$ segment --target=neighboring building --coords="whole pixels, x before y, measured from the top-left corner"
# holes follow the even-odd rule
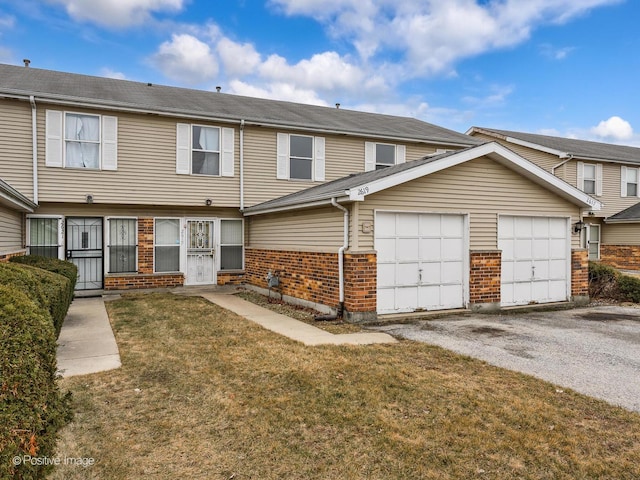
[[[585,226],[582,232],[581,244],[584,248],[588,248],[590,260],[600,260],[618,268],[635,270],[640,269],[640,188],[640,148],[518,132],[478,127],[473,127],[467,133],[475,138],[485,141],[497,141],[603,203],[601,211],[589,211],[583,218]]]
[[[20,250],[72,260],[80,269],[79,289],[109,289],[237,283],[266,287],[267,273],[279,274],[281,293],[335,310],[343,303],[350,319],[370,319],[381,313],[563,301],[586,296],[586,256],[572,227],[587,209],[599,209],[599,202],[495,142],[484,145],[474,138],[413,119],[20,67],[0,65],[0,177],[24,195],[21,224],[10,229],[14,244],[20,226]]]
[[[0,261],[5,261],[14,256],[23,255],[27,252],[24,246],[24,215],[35,211],[37,205],[2,180],[0,180]]]

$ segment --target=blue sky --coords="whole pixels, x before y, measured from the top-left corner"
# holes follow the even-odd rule
[[[416,117],[463,133],[473,125],[640,146],[640,54],[640,35],[636,34],[640,4],[631,0],[99,0],[0,0],[0,62],[19,65],[28,57],[33,67],[211,90],[221,85],[223,92],[331,106],[338,102],[345,108]]]

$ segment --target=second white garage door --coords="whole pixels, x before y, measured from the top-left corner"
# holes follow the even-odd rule
[[[431,310],[461,308],[465,305],[466,258],[468,254],[466,235],[465,219],[464,215],[381,212],[377,212],[375,219],[375,242],[377,253],[377,308],[379,314],[409,312],[419,310]]]
[[[501,287],[501,305],[506,306],[534,304],[568,300],[569,295],[570,247],[569,222],[566,218],[514,216],[500,216],[498,224],[498,248],[502,250]]]

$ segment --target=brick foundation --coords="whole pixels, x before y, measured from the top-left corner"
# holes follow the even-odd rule
[[[470,258],[469,300],[471,308],[483,308],[486,306],[494,306],[498,309],[501,299],[501,251],[497,250],[489,251],[470,251]]]
[[[275,290],[286,295],[336,308],[339,302],[338,256],[336,253],[285,251],[245,248],[245,270],[244,281],[249,284],[264,288],[268,288],[266,277],[269,271],[279,274],[280,284]]]
[[[571,297],[588,297],[589,293],[588,266],[588,251],[585,249],[576,249],[571,251]]]
[[[245,276],[244,272],[223,272],[221,271],[217,273],[217,285],[238,285],[244,283],[244,276]]]
[[[375,320],[377,316],[377,256],[376,252],[365,252],[361,253],[345,253],[344,258],[345,284],[345,309],[347,320],[357,322],[371,320]]]
[[[628,270],[640,270],[640,246],[634,245],[603,245],[600,246],[600,260],[601,262],[619,269]]]
[[[104,290],[138,289],[149,288],[176,287],[184,285],[184,277],[182,273],[177,274],[135,274],[112,276],[106,276],[104,280]]]
[[[26,255],[26,250],[22,250],[17,252],[6,253],[0,254],[0,262],[8,262],[10,258],[19,256],[23,256]]]

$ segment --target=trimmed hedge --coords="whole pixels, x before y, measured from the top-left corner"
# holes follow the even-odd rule
[[[56,337],[58,336],[69,307],[73,299],[73,290],[71,283],[67,277],[32,266],[15,263],[0,263],[0,285],[14,285],[23,291],[40,306],[48,310],[53,324]]]
[[[624,301],[628,301],[636,303],[640,303],[640,278],[626,275],[621,275],[618,279],[618,289],[620,293],[620,299]]]
[[[33,255],[26,255],[24,256],[19,256],[11,257],[9,261],[11,262],[30,265],[52,272],[57,273],[66,277],[70,280],[72,289],[74,291],[78,276],[77,266],[70,262],[63,260],[56,259],[48,257]]]
[[[14,465],[13,458],[17,456],[30,455],[34,457],[54,458],[56,453],[57,430],[70,420],[69,395],[61,395],[56,379],[56,341],[55,332],[48,309],[32,299],[22,290],[20,285],[0,285],[0,478],[43,478],[52,466],[27,464]],[[33,275],[25,275],[22,283],[37,291],[41,285],[32,279]]]

